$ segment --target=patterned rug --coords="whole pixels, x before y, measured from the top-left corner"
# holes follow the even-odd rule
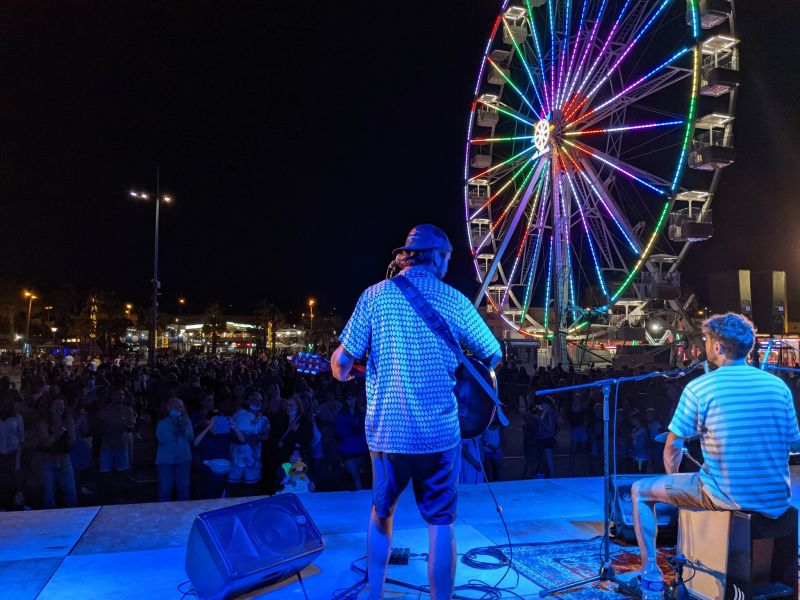
[[[573,540],[548,543],[515,544],[513,548],[513,563],[519,573],[543,588],[549,589],[597,575],[601,566],[602,536],[588,540]],[[608,600],[624,598],[630,600],[631,596],[616,592],[616,584],[609,582],[595,582],[594,584],[572,589],[552,596],[572,600],[586,600],[597,599]],[[611,560],[616,574],[622,574],[640,569],[640,558],[638,546],[622,546],[612,541],[610,545]],[[666,555],[674,555],[674,548],[660,548],[658,563],[668,583],[675,578],[666,561]],[[501,547],[502,550],[508,557],[511,553],[507,547]]]

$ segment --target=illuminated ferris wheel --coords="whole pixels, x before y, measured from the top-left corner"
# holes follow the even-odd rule
[[[732,3],[727,0],[698,4],[696,0],[505,0],[494,23],[481,63],[472,102],[465,154],[465,223],[480,288],[476,304],[485,298],[488,310],[500,316],[507,326],[526,336],[553,339],[553,355],[564,356],[566,337],[582,335],[599,317],[617,327],[638,323],[649,306],[679,306],[680,284],[678,267],[691,244],[712,237],[711,202],[722,169],[733,162],[732,123],[739,72]]]

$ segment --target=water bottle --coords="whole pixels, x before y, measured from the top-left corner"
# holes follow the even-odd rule
[[[664,600],[664,585],[662,573],[658,567],[647,568],[642,572],[641,579],[642,600]]]

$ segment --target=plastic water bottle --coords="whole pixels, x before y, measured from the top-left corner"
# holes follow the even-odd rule
[[[642,600],[664,600],[664,585],[662,573],[657,566],[644,569],[641,576],[641,580]]]

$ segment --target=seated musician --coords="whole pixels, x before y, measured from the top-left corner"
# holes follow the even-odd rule
[[[746,364],[746,357],[754,345],[755,333],[752,323],[740,314],[728,313],[709,318],[702,324],[707,360],[718,368],[688,383],[682,394],[671,423],[663,454],[666,476],[636,481],[632,488],[634,524],[641,555],[643,579],[653,579],[648,574],[660,575],[656,561],[656,531],[655,503],[660,502],[682,507],[712,510],[744,510],[758,512],[769,518],[778,518],[790,507],[789,451],[800,449],[800,434],[791,392],[781,379],[765,371]],[[699,434],[704,458],[703,469],[695,473],[678,473],[685,438]]]

